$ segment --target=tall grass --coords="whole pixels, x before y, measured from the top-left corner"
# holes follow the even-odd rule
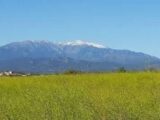
[[[160,73],[153,73],[147,72],[145,73],[119,73],[97,74],[87,74],[65,75],[34,76],[28,77],[0,77],[0,120],[160,120]]]

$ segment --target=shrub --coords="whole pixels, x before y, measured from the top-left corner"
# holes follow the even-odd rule
[[[123,67],[119,68],[117,71],[117,72],[121,72],[124,73],[128,71]]]
[[[63,73],[65,74],[78,74],[83,73],[81,71],[73,70],[68,70]]]

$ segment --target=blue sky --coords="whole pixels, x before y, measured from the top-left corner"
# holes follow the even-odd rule
[[[48,40],[56,42],[65,41],[80,40],[84,40],[99,43],[112,48],[121,49],[128,49],[136,51],[144,52],[152,55],[160,57],[160,1],[158,0],[0,0],[0,45],[15,41],[32,40]]]

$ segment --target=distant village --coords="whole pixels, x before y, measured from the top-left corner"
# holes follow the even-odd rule
[[[28,76],[32,74],[21,73],[10,71],[6,71],[4,72],[0,72],[0,76]]]

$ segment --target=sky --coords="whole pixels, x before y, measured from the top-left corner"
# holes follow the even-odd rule
[[[29,40],[47,40],[55,42],[69,41],[76,40],[81,40],[98,43],[106,46],[111,48],[120,49],[127,49],[139,52],[143,52],[155,56],[160,57],[160,0],[0,0],[0,46],[11,42]]]

